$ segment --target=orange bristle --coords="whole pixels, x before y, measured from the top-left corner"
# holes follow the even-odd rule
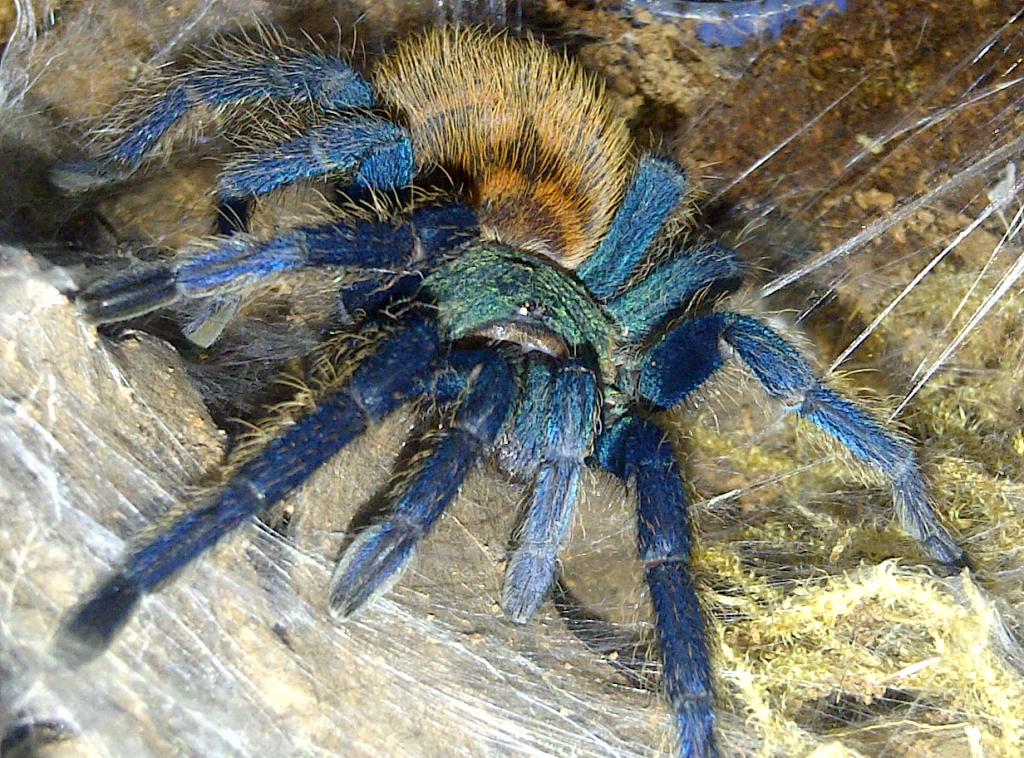
[[[534,41],[513,39],[465,29],[434,30],[407,42],[375,72],[374,80],[382,99],[405,115],[420,168],[438,166],[468,179],[486,233],[507,244],[549,256],[567,269],[577,268],[593,251],[608,228],[623,191],[631,143],[625,123],[612,114],[599,83],[577,65]]]

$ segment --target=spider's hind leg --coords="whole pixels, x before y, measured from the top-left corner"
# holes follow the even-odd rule
[[[403,403],[426,392],[440,342],[435,326],[425,319],[413,319],[406,327],[385,341],[379,350],[360,364],[345,384],[322,398],[314,411],[289,427],[252,459],[243,464],[209,504],[184,514],[130,554],[121,568],[64,619],[56,641],[57,652],[74,665],[86,661],[101,652],[127,621],[139,600],[252,517],[268,510],[304,482],[331,457],[365,432],[370,424],[381,420]]]
[[[452,354],[450,371],[440,372],[433,397],[441,404],[457,399],[459,403],[453,419],[437,432],[429,453],[423,456],[416,467],[398,488],[394,505],[385,519],[362,532],[343,554],[332,577],[328,603],[331,613],[338,619],[347,618],[391,586],[412,557],[418,543],[433,527],[452,501],[472,467],[491,446],[505,422],[515,396],[515,385],[504,359],[493,351],[465,351]]]
[[[676,715],[680,754],[692,758],[711,758],[717,755],[713,731],[715,717],[712,675],[705,625],[690,569],[691,537],[683,482],[674,453],[662,430],[652,422],[628,414],[603,433],[596,444],[595,457],[601,466],[625,481],[633,480],[637,499],[638,547],[655,612],[663,666],[663,686]]]
[[[411,138],[404,128],[377,116],[342,114],[333,114],[326,124],[308,129],[292,139],[243,153],[229,163],[221,174],[218,185],[221,198],[227,200],[267,194],[273,190],[305,180],[334,177],[343,183],[366,189],[391,190],[408,186],[413,180],[415,168]]]
[[[610,300],[631,277],[647,256],[654,241],[672,218],[685,206],[689,183],[684,171],[672,161],[645,154],[638,163],[624,200],[614,218],[610,229],[595,252],[578,268],[578,274],[593,295],[601,300]]]
[[[343,110],[370,108],[376,103],[370,84],[341,59],[312,52],[303,52],[249,44],[233,43],[197,60],[195,67],[173,78],[162,92],[138,103],[139,98],[129,98],[119,107],[125,113],[114,116],[123,123],[114,127],[121,133],[96,160],[57,165],[50,175],[55,185],[68,191],[77,192],[124,179],[155,153],[171,132],[191,113],[203,107],[215,109],[263,101],[303,101],[315,103],[321,107]]]
[[[685,217],[689,209],[689,182],[683,169],[672,161],[646,154],[638,163],[622,204],[598,249],[579,268],[577,273],[592,294],[601,301],[621,329],[624,339],[630,342],[640,342],[704,290],[721,291],[734,287],[742,276],[742,267],[735,251],[716,243],[703,243],[672,251],[672,256],[655,267],[649,257],[660,240],[671,239],[674,220]]]
[[[757,378],[770,396],[784,403],[792,411],[836,439],[860,461],[879,472],[890,481],[898,518],[905,531],[914,538],[934,561],[953,567],[967,566],[967,556],[938,519],[929,497],[927,487],[911,445],[890,431],[857,404],[822,383],[801,353],[762,321],[735,313],[717,313],[685,322],[663,335],[643,356],[639,367],[638,394],[665,409],[676,406],[724,364],[721,341],[729,345]]]
[[[634,343],[644,340],[701,292],[719,293],[735,288],[741,279],[742,266],[735,250],[716,243],[703,243],[677,251],[673,257],[653,270],[641,281],[634,284],[606,303],[606,309],[622,328],[627,341]]]

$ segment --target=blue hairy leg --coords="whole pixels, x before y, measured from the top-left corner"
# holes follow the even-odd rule
[[[702,384],[723,364],[720,341],[724,340],[762,383],[768,395],[784,403],[787,408],[832,436],[857,458],[889,479],[898,518],[905,531],[917,541],[931,558],[940,563],[952,566],[966,566],[967,557],[939,521],[930,502],[926,484],[910,445],[887,429],[864,409],[822,383],[800,352],[769,327],[756,319],[733,313],[718,313],[686,322],[665,334],[642,358],[639,367],[638,393],[663,409],[676,405]]]
[[[415,169],[412,145],[408,133],[400,126],[373,116],[354,116],[348,115],[316,128],[310,129],[294,139],[247,153],[229,163],[221,174],[218,189],[223,199],[262,195],[284,186],[303,180],[328,177],[362,188],[388,190],[408,186],[412,181]]]
[[[557,557],[565,542],[579,495],[580,480],[585,458],[590,454],[597,424],[600,401],[596,379],[592,371],[581,363],[573,361],[561,366],[550,380],[553,384],[546,404],[524,404],[519,413],[537,414],[531,419],[517,418],[514,429],[523,434],[541,436],[536,440],[528,439],[521,443],[525,448],[534,448],[539,457],[531,495],[516,547],[510,557],[504,580],[502,604],[505,615],[514,623],[527,623],[546,598],[555,578]]]
[[[181,328],[184,336],[195,345],[203,349],[210,347],[221,335],[223,331],[234,319],[243,302],[241,292],[228,292],[202,299]],[[236,199],[220,202],[216,222],[216,231],[218,235],[228,236],[244,232],[248,228],[251,209],[249,199]]]
[[[359,315],[377,312],[389,303],[413,297],[421,286],[424,276],[423,269],[440,256],[457,249],[478,237],[477,219],[474,211],[468,206],[456,202],[449,204],[422,208],[413,213],[409,221],[412,226],[415,242],[411,255],[383,269],[380,274],[351,284],[340,291],[338,300],[339,320],[348,325],[356,324]]]
[[[678,165],[671,161],[646,154],[638,163],[625,197],[613,220],[612,226],[595,252],[579,267],[577,274],[594,296],[600,300],[611,299],[634,273],[643,261],[657,235],[685,200],[688,187],[686,175]]]
[[[335,57],[281,50],[271,51],[249,50],[223,59],[205,59],[198,67],[179,77],[128,126],[123,137],[116,142],[97,160],[58,166],[52,175],[56,184],[68,190],[82,190],[107,181],[120,179],[143,162],[167,133],[197,106],[219,107],[262,101],[311,101],[327,108],[342,110],[371,108],[376,102],[369,84],[345,62]]]
[[[345,385],[321,399],[315,410],[271,441],[256,457],[244,464],[208,505],[179,517],[151,540],[131,553],[119,572],[102,584],[85,602],[74,609],[62,625],[58,641],[59,650],[74,662],[83,662],[101,652],[128,619],[138,600],[251,518],[266,511],[307,480],[327,460],[406,401],[424,392],[440,343],[436,328],[428,321],[418,319],[384,342],[380,349],[359,366]]]
[[[707,288],[736,286],[741,278],[742,266],[734,250],[714,243],[681,250],[671,259],[653,270],[642,280],[608,302],[605,308],[622,328],[625,339],[630,342],[638,342],[649,336],[654,329],[672,317],[696,295]]]
[[[438,380],[436,396],[440,402],[454,397],[460,386],[462,390],[454,418],[434,434],[430,452],[423,457],[402,487],[387,518],[359,534],[341,557],[331,580],[328,606],[335,619],[347,618],[394,583],[410,560],[418,543],[432,528],[454,498],[471,468],[490,448],[504,424],[515,397],[515,385],[503,358],[491,350],[452,355],[454,372]]]
[[[633,480],[637,497],[638,546],[655,613],[663,666],[663,686],[676,715],[680,754],[689,758],[711,758],[717,755],[713,734],[715,716],[712,674],[703,616],[690,572],[691,538],[683,483],[673,451],[662,430],[650,421],[627,415],[602,434],[596,443],[595,456],[600,465],[625,481]]]
[[[294,229],[264,242],[240,234],[222,239],[214,249],[201,252],[177,264],[156,267],[105,281],[82,292],[77,301],[91,320],[101,323],[119,321],[138,316],[183,299],[205,298],[246,288],[280,274],[305,268],[348,266],[396,273],[455,248],[475,235],[476,221],[473,211],[461,203],[418,209],[401,225],[372,221],[328,224]],[[371,309],[388,296],[378,280],[357,286],[347,301],[343,293],[341,306],[348,310]],[[421,276],[411,271],[398,278],[405,288],[421,280]]]
[[[513,480],[526,482],[535,478],[537,468],[544,456],[547,418],[551,411],[554,376],[551,359],[542,352],[526,353],[518,365],[520,373],[516,380],[520,390],[517,405],[503,434],[502,443],[495,451],[498,463]]]

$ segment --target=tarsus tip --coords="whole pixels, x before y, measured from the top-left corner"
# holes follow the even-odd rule
[[[108,647],[119,630],[127,623],[142,594],[134,582],[122,573],[118,573],[105,582],[81,603],[70,610],[62,622],[53,640],[51,648],[55,656],[73,669],[87,663],[99,655]]]

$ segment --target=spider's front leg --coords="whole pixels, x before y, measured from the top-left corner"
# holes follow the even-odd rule
[[[139,600],[252,517],[262,514],[307,480],[327,460],[405,402],[430,390],[430,378],[441,340],[432,322],[418,317],[384,342],[379,350],[359,365],[345,384],[322,398],[311,414],[294,423],[236,471],[223,490],[207,504],[178,518],[129,555],[122,568],[69,614],[63,623],[56,639],[57,651],[74,665],[88,660],[103,650],[129,618]]]
[[[680,754],[689,758],[712,758],[717,755],[713,729],[715,718],[712,674],[705,624],[690,569],[691,553],[690,527],[683,483],[674,452],[663,431],[653,422],[627,414],[603,433],[595,445],[595,459],[599,465],[635,487],[637,502],[638,546],[655,613],[663,667],[663,686],[676,715]]]
[[[449,357],[449,371],[439,372],[433,398],[442,405],[458,399],[458,407],[453,417],[434,435],[430,452],[421,458],[399,491],[389,514],[379,523],[367,529],[350,545],[341,558],[332,577],[328,604],[332,614],[339,619],[348,618],[371,600],[387,590],[398,578],[410,560],[420,540],[428,534],[455,497],[469,471],[491,447],[504,424],[515,398],[515,385],[504,359],[494,351],[459,351]]]
[[[733,313],[718,313],[687,321],[667,332],[644,354],[638,367],[638,394],[663,408],[672,408],[697,389],[725,363],[720,343],[729,345],[763,385],[768,395],[786,404],[788,408],[844,445],[855,457],[889,479],[899,520],[904,529],[934,561],[956,569],[968,565],[967,555],[940,522],[929,499],[927,487],[910,444],[887,429],[860,406],[822,383],[799,351],[768,326],[753,318]]]

